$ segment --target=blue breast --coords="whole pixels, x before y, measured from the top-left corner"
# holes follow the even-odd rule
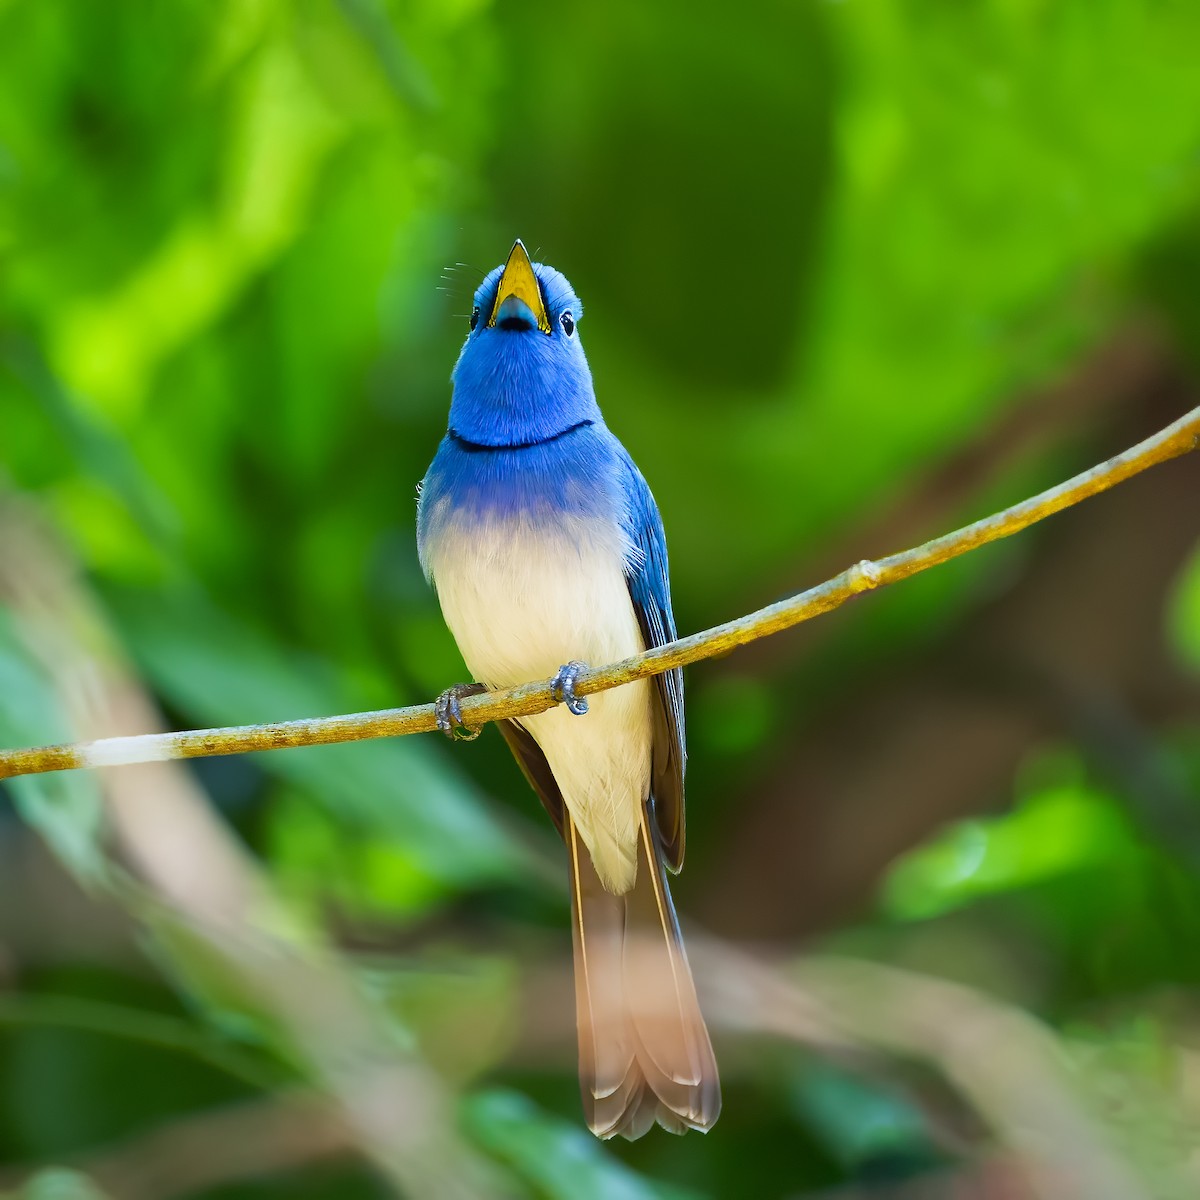
[[[624,451],[601,421],[582,424],[555,437],[531,445],[514,447],[488,447],[475,445],[452,434],[445,436],[422,484],[418,515],[418,546],[423,564],[428,559],[429,547],[456,526],[522,517],[534,523],[551,523],[563,516],[609,519],[619,528],[627,526]]]

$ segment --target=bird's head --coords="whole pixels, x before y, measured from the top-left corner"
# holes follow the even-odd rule
[[[460,438],[485,446],[513,446],[539,442],[583,423],[600,421],[589,368],[576,330],[583,310],[569,282],[554,268],[531,262],[521,240],[516,240],[506,262],[489,272],[475,293],[469,331],[453,373],[454,390],[450,414],[450,430]]]

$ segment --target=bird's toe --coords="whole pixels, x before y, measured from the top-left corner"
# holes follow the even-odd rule
[[[481,729],[471,729],[465,724],[461,708],[461,700],[468,696],[480,694],[486,690],[482,685],[475,683],[455,685],[440,694],[434,704],[436,725],[450,740],[473,740],[479,736]]]
[[[572,661],[560,667],[552,680],[552,694],[555,700],[565,705],[573,715],[584,715],[588,710],[588,699],[576,695],[575,689],[579,675],[588,669],[586,663],[579,661]]]

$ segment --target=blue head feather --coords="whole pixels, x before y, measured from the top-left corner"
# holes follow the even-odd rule
[[[509,297],[504,308],[511,306],[512,318],[489,324],[504,266],[498,266],[487,275],[475,293],[473,325],[452,374],[453,390],[449,421],[450,433],[475,445],[500,447],[536,444],[580,425],[601,422],[588,364],[575,326],[582,316],[582,306],[566,278],[552,267],[534,263],[533,268],[550,325],[549,335],[538,328],[529,309]]]

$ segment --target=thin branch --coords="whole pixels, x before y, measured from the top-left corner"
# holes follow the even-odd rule
[[[1157,434],[1082,474],[1023,502],[915,548],[875,561],[863,560],[827,582],[745,616],[610,665],[590,669],[579,676],[575,692],[585,696],[724,653],[837,608],[857,594],[891,584],[1017,532],[1087,498],[1107,490],[1150,467],[1195,450],[1200,444],[1200,408],[1196,408]],[[0,751],[0,778],[59,770],[139,763],[344,742],[428,732],[437,728],[433,704],[284,722],[103,739],[89,743]],[[548,679],[463,699],[461,713],[470,726],[543,712],[556,705]]]

